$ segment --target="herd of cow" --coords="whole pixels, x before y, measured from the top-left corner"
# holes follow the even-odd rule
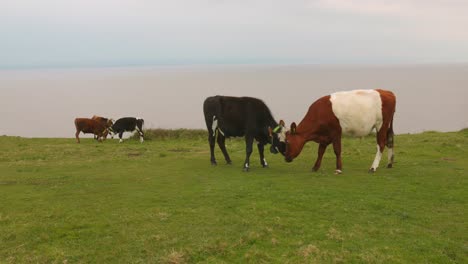
[[[342,173],[341,146],[341,138],[343,134],[359,137],[365,136],[376,130],[377,152],[369,172],[375,172],[380,162],[385,146],[388,146],[388,168],[392,167],[394,162],[393,139],[393,120],[396,104],[395,95],[389,91],[377,89],[373,90],[357,90],[334,93],[318,99],[311,105],[302,121],[297,125],[293,122],[288,130],[283,120],[276,122],[269,109],[262,100],[250,97],[215,96],[206,98],[203,105],[205,120],[208,131],[208,137],[212,166],[217,164],[214,151],[216,141],[227,163],[232,163],[225,146],[225,139],[232,137],[245,137],[246,147],[246,156],[243,167],[244,172],[250,169],[250,156],[252,152],[254,140],[256,141],[260,157],[260,164],[264,167],[269,167],[264,155],[264,146],[271,143],[270,152],[274,154],[281,153],[285,158],[286,162],[290,162],[300,154],[306,142],[313,141],[319,143],[318,156],[312,170],[316,171],[320,168],[323,155],[328,145],[332,144],[336,159],[336,174]],[[120,142],[125,131],[137,131],[140,136],[140,141],[143,142],[143,119],[132,117],[121,118],[114,122],[112,119],[95,116],[91,118],[75,118],[76,136],[78,144],[80,132],[94,134],[97,140],[101,141],[109,135],[119,134]]]
[[[113,119],[96,116],[91,117],[93,118],[76,118],[74,122],[76,130],[75,136],[78,144],[80,141],[79,136],[80,132],[94,134],[96,140],[101,141],[106,139],[109,133],[113,139],[114,134],[119,134],[120,143],[123,141],[122,137],[124,132],[132,132],[136,130],[140,136],[140,141],[143,142],[144,140],[144,135],[143,130],[144,120],[140,118],[132,117],[127,117],[121,118],[114,122]]]

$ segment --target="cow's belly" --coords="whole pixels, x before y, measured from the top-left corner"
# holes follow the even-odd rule
[[[379,130],[383,122],[379,122],[375,119],[370,123],[366,121],[372,120],[372,117],[368,117],[370,118],[366,120],[357,121],[353,118],[350,119],[346,118],[339,119],[343,134],[358,137],[360,137],[368,135],[374,128],[378,130]]]
[[[380,94],[374,90],[357,90],[353,91],[335,93],[331,95],[330,100],[332,103],[332,109],[340,124],[343,134],[359,137],[368,135],[374,128],[380,130],[382,123],[382,104]]]

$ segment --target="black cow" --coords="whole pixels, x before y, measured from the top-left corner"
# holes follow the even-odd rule
[[[144,135],[143,130],[144,120],[140,118],[130,117],[125,117],[117,120],[109,129],[112,134],[112,139],[114,135],[115,134],[119,134],[120,141],[118,142],[123,142],[122,137],[124,132],[132,132],[136,130],[139,133],[140,137],[140,142],[144,142]]]
[[[212,165],[217,165],[214,153],[215,141],[216,137],[219,146],[228,164],[232,163],[225,146],[225,138],[245,136],[246,148],[246,157],[243,168],[244,172],[249,170],[249,159],[252,152],[254,138],[257,142],[260,158],[260,162],[263,167],[267,167],[268,165],[264,157],[264,146],[269,143],[272,144],[270,151],[276,154],[278,151],[284,154],[285,148],[285,143],[280,140],[285,138],[286,128],[281,120],[279,125],[274,119],[269,109],[264,102],[258,99],[249,97],[241,97],[213,96],[206,99],[203,106],[205,119],[208,131],[208,139],[210,147]]]

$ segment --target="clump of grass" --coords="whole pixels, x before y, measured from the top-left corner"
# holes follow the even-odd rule
[[[207,139],[207,130],[199,129],[148,129],[144,131],[145,136],[145,140],[151,140],[155,139],[162,140],[185,139]],[[131,138],[139,141],[139,136],[137,132]]]
[[[169,254],[165,256],[161,259],[161,263],[174,264],[180,264],[187,263],[186,257],[184,253],[180,251],[178,251],[172,250]]]

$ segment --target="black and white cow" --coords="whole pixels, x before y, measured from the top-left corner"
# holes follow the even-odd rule
[[[272,144],[270,151],[275,154],[279,151],[284,155],[285,149],[285,144],[280,142],[280,137],[286,130],[282,121],[278,124],[274,119],[269,109],[264,102],[258,99],[249,97],[241,97],[213,96],[206,99],[203,106],[204,114],[208,132],[208,139],[210,147],[212,166],[217,164],[214,153],[215,142],[216,138],[219,146],[228,164],[232,163],[225,146],[225,139],[232,137],[240,137],[245,136],[246,148],[246,156],[243,168],[244,171],[248,171],[250,164],[249,160],[252,150],[254,138],[257,142],[260,158],[260,162],[263,167],[267,167],[268,165],[264,157],[264,146],[269,143]]]
[[[125,117],[117,120],[109,129],[112,134],[112,139],[114,135],[115,134],[119,134],[119,138],[120,138],[119,142],[123,142],[122,137],[124,132],[132,132],[136,130],[139,133],[140,137],[140,142],[144,142],[144,135],[143,130],[144,120],[140,118],[136,117]]]

